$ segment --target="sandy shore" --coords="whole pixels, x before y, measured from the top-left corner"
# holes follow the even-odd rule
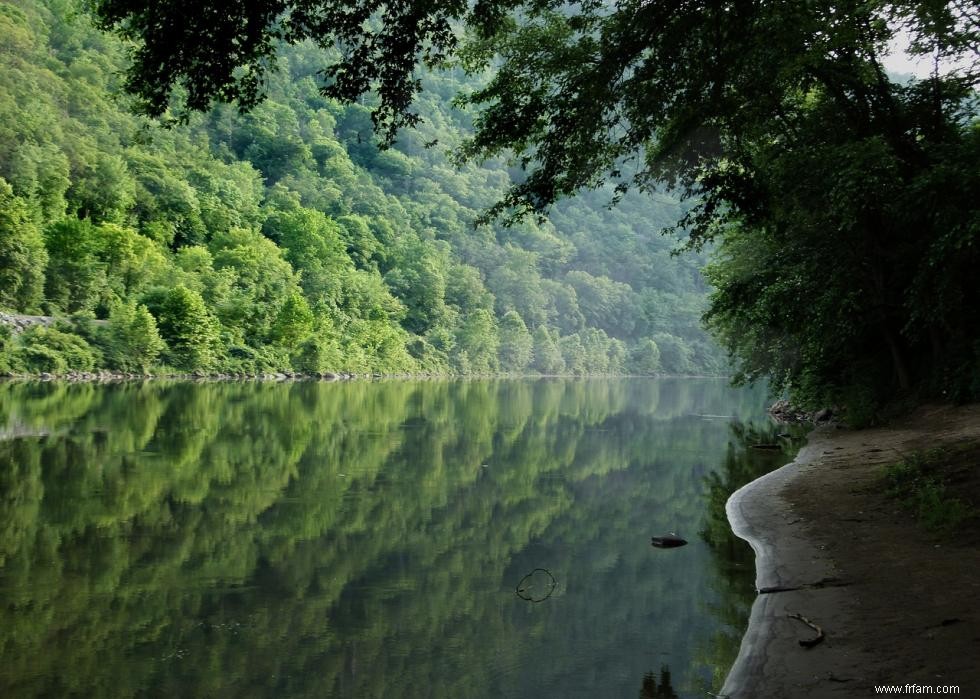
[[[875,685],[959,686],[959,696],[980,698],[980,538],[975,524],[950,541],[928,533],[885,495],[881,465],[898,461],[909,451],[980,439],[980,406],[927,408],[889,427],[858,431],[823,427],[814,431],[794,462],[740,489],[728,501],[728,515],[737,534],[749,541],[757,553],[757,597],[741,651],[720,695],[731,699],[875,697]],[[816,632],[790,614],[800,614],[824,629],[825,641],[811,648],[802,647],[798,641],[812,638]],[[973,466],[955,494],[975,497],[980,467]]]

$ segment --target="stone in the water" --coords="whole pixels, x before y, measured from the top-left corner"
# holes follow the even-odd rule
[[[686,545],[688,541],[672,533],[667,535],[656,537],[652,537],[652,546],[659,548],[673,548]]]

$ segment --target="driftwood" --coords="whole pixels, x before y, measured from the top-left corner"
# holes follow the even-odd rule
[[[800,614],[788,614],[788,617],[799,620],[814,630],[817,635],[812,638],[799,640],[799,644],[806,648],[811,648],[817,645],[823,641],[825,637],[824,633],[821,627],[810,620],[806,617]]]

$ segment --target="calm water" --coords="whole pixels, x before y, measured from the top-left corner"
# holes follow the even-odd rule
[[[723,502],[732,488],[787,459],[785,451],[750,449],[747,444],[780,440],[764,418],[765,392],[730,389],[723,380],[634,380],[124,385],[0,384],[0,697],[475,697],[703,697],[705,689],[717,690],[736,653],[753,595],[752,555],[733,541],[723,518]],[[558,583],[550,597],[538,603],[523,600],[514,587],[536,567],[546,569]],[[691,545],[673,550],[653,549],[649,536],[671,531],[684,535]]]

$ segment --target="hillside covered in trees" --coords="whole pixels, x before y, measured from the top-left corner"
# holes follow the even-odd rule
[[[222,105],[168,129],[135,114],[121,84],[128,62],[124,40],[99,31],[76,0],[18,0],[0,3],[0,304],[0,311],[59,316],[66,322],[16,333],[0,326],[0,372],[129,371],[431,373],[721,373],[727,365],[699,325],[709,291],[698,270],[706,260],[698,254],[671,257],[677,241],[659,234],[683,213],[677,200],[661,194],[630,194],[610,210],[613,188],[601,188],[557,205],[546,220],[472,225],[524,175],[502,157],[459,167],[453,159],[473,129],[471,113],[453,106],[455,95],[481,89],[489,77],[448,70],[425,74],[418,128],[403,130],[393,148],[379,151],[371,120],[371,98],[347,105],[324,97],[319,88],[325,52],[308,42],[280,48],[279,69],[266,84],[268,98],[246,115]]]
[[[124,88],[148,116],[179,119],[230,102],[247,111],[263,103],[271,67],[293,64],[278,42],[315,43],[324,49],[319,85],[322,96],[372,108],[372,124],[386,142],[417,122],[436,87],[419,78],[421,69],[453,61],[478,80],[457,101],[475,110],[472,135],[458,150],[477,163],[507,156],[520,173],[483,218],[518,223],[561,208],[568,196],[611,186],[618,194],[672,192],[689,204],[677,224],[693,250],[713,241],[719,252],[708,276],[715,287],[705,319],[734,358],[737,379],[764,379],[802,405],[845,405],[856,423],[871,420],[882,406],[910,406],[923,401],[980,399],[980,287],[974,282],[980,254],[980,16],[975,3],[891,0],[822,1],[790,3],[490,0],[404,3],[391,0],[264,0],[230,5],[222,15],[178,1],[95,0],[100,26],[134,43]],[[921,67],[917,79],[900,79],[885,69],[896,53],[913,56]]]

